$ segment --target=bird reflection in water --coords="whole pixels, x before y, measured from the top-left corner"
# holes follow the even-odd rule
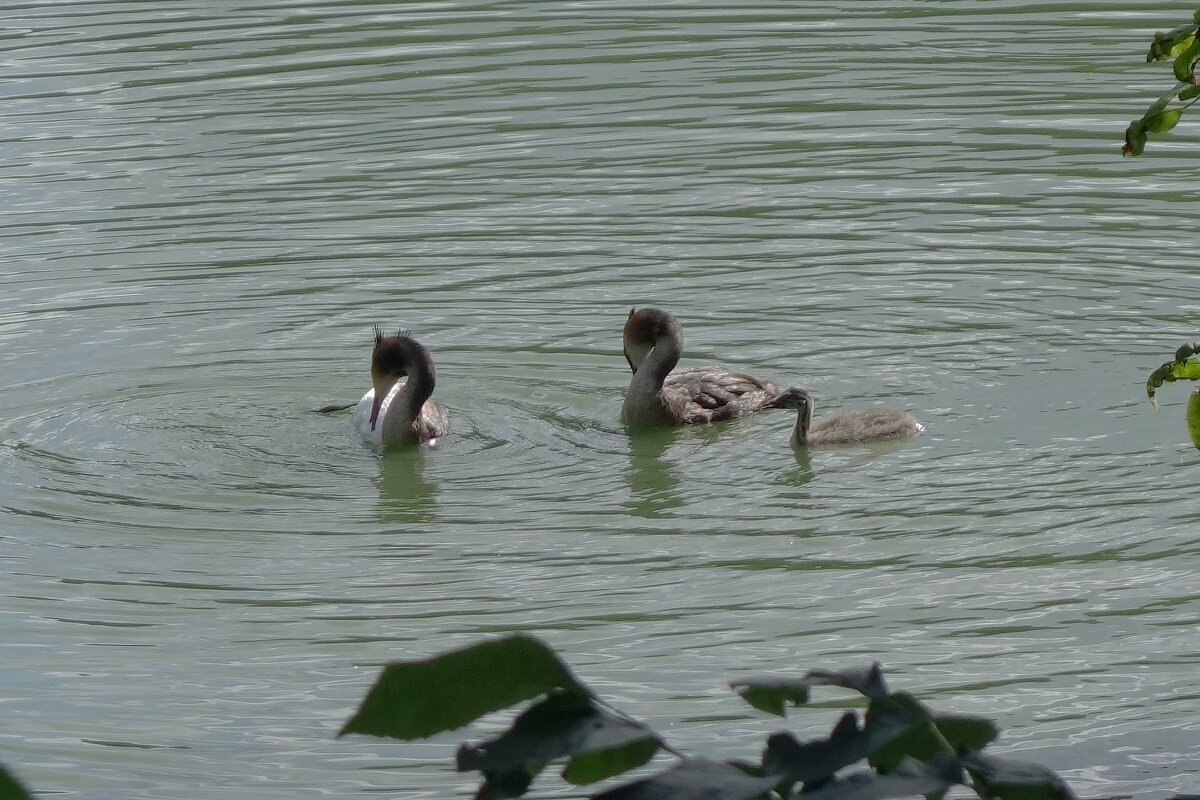
[[[378,483],[381,517],[385,522],[416,523],[430,523],[437,517],[437,486],[425,478],[427,452],[422,447],[401,450],[389,450],[380,457],[380,475]]]
[[[626,474],[630,498],[627,507],[632,515],[644,518],[661,518],[669,511],[681,507],[683,502],[678,493],[680,479],[674,467],[664,460],[665,452],[678,436],[679,429],[667,427],[630,429],[628,438],[629,444],[629,467]]]

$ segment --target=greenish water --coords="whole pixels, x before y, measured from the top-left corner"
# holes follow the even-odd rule
[[[1189,122],[1139,160],[1119,158],[1122,130],[1166,84],[1166,72],[1141,64],[1151,31],[1185,22],[1190,9],[1125,3],[491,3],[107,2],[9,5],[4,36],[0,298],[0,648],[5,658],[0,759],[43,795],[129,799],[385,794],[419,798],[471,792],[450,767],[456,736],[420,745],[332,737],[385,660],[422,656],[502,631],[542,635],[596,688],[694,754],[753,757],[775,723],[755,716],[722,687],[737,675],[884,662],[891,681],[942,708],[989,715],[1006,730],[995,749],[1053,766],[1084,796],[1196,794],[1198,501],[1189,493],[1198,459],[1181,420],[1185,389],[1166,387],[1159,415],[1143,399],[1145,374],[1195,335],[1200,284],[1188,239],[1198,141]],[[929,432],[903,446],[791,452],[789,413],[631,438],[616,420],[627,377],[619,330],[633,305],[667,307],[685,326],[688,364],[716,361],[814,391],[821,409],[885,404],[913,410]],[[348,421],[305,412],[365,392],[372,324],[406,327],[433,352],[454,432],[437,449],[381,455],[358,441]],[[832,721],[818,711],[793,723],[807,737]]]

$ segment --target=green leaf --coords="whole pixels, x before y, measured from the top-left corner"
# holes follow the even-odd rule
[[[982,717],[935,712],[932,716],[934,724],[950,746],[956,752],[963,749],[980,750],[995,739],[999,732],[998,727],[989,719]]]
[[[32,795],[4,768],[0,766],[0,800],[33,800]]]
[[[1200,450],[1200,389],[1191,394],[1187,405],[1186,422],[1191,440],[1196,447]]]
[[[458,771],[481,770],[492,783],[496,776],[519,774],[535,775],[544,764],[565,756],[574,756],[564,772],[564,779],[577,784],[594,782],[642,765],[651,758],[661,745],[660,737],[644,726],[617,716],[597,706],[589,696],[573,692],[554,694],[523,712],[505,733],[493,740],[477,745],[464,745],[458,750],[457,765]]]
[[[1147,396],[1153,403],[1156,391],[1165,383],[1170,383],[1180,379],[1193,380],[1200,379],[1200,360],[1177,360],[1162,364],[1151,373],[1147,380],[1146,387]],[[1183,352],[1183,348],[1178,352]]]
[[[1200,85],[1192,85],[1180,91],[1178,96],[1181,101],[1186,101],[1200,95]]]
[[[1165,111],[1146,119],[1145,122],[1146,130],[1150,133],[1158,134],[1167,132],[1176,126],[1183,112],[1183,109],[1173,109],[1175,110]]]
[[[902,731],[872,753],[868,762],[882,773],[892,773],[908,756],[924,763],[939,753],[954,754],[954,749],[940,732],[929,710],[909,694],[904,692],[896,692],[885,698],[872,700],[867,711],[868,724],[895,726]]]
[[[807,703],[809,695],[808,685],[799,679],[790,679],[771,676],[764,676],[729,682],[730,686],[748,703],[754,707],[777,716],[786,717],[786,704],[799,705]]]
[[[1197,30],[1197,25],[1186,25],[1164,32],[1159,32],[1155,34],[1149,51],[1146,58],[1147,62],[1166,60],[1177,55],[1193,41]]]
[[[393,663],[386,666],[355,713],[337,734],[358,733],[412,740],[460,727],[485,714],[558,690],[590,695],[590,690],[578,681],[551,649],[537,638],[525,635],[516,635],[479,644],[423,660]]]
[[[661,739],[644,737],[631,739],[626,743],[580,753],[572,758],[562,773],[562,777],[570,783],[577,785],[592,783],[640,767],[651,759],[661,746]]]
[[[777,777],[771,776],[764,777],[751,775],[732,765],[701,758],[686,758],[670,769],[651,777],[620,786],[593,796],[593,800],[754,800],[767,794],[776,785]]]
[[[961,762],[977,786],[980,796],[995,800],[1076,800],[1075,795],[1062,778],[1052,771],[1036,763],[1009,759],[1002,759],[971,752],[966,752],[960,755]]]
[[[1200,56],[1200,41],[1196,41],[1194,34],[1191,41],[1180,50],[1173,63],[1173,72],[1177,80],[1184,82],[1195,83],[1194,67],[1197,60]]]

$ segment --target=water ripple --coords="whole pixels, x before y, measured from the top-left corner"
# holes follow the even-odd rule
[[[3,37],[5,182],[0,365],[1,558],[8,568],[0,641],[14,655],[4,760],[38,791],[115,798],[400,791],[418,798],[470,791],[448,772],[450,740],[407,745],[331,739],[378,664],[518,629],[545,635],[600,690],[696,753],[754,752],[768,727],[720,689],[733,671],[771,672],[885,661],[892,681],[940,707],[995,717],[1006,730],[1000,748],[1059,768],[1084,796],[1197,792],[1190,750],[1196,542],[1181,391],[1165,391],[1158,416],[1141,399],[1145,374],[1194,334],[1195,259],[1178,245],[1181,210],[1192,193],[1186,130],[1142,159],[1119,160],[1119,127],[1159,91],[1161,74],[1138,70],[1147,33],[1180,20],[1110,0],[1079,9],[1020,2],[740,4],[736,9],[681,2],[336,4],[273,0],[202,8],[164,2],[10,3]],[[929,431],[911,442],[794,453],[786,444],[791,414],[766,414],[715,428],[630,435],[616,420],[628,374],[618,336],[629,307],[668,307],[687,331],[686,364],[719,362],[814,390],[819,410],[880,404],[913,410]],[[372,324],[409,328],[433,353],[454,433],[435,448],[381,455],[358,441],[347,418],[307,412],[365,391]]]

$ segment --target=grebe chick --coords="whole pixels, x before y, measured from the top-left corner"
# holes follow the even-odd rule
[[[791,444],[796,447],[829,444],[843,444],[914,435],[926,429],[910,413],[891,409],[838,410],[812,421],[814,404],[810,393],[800,388],[788,388],[768,405],[773,408],[796,408],[797,418],[790,438]]]
[[[780,394],[775,384],[717,366],[696,367],[673,371],[681,356],[684,342],[680,325],[670,313],[654,308],[634,308],[630,313],[623,331],[624,354],[633,372],[622,410],[622,419],[626,424],[641,426],[668,426],[714,422],[748,415],[764,408]]]
[[[367,391],[355,407],[353,422],[360,434],[376,444],[385,446],[430,443],[449,432],[447,413],[443,407],[429,399],[436,385],[435,366],[426,348],[403,332],[393,336],[385,336],[377,325],[371,367],[373,388]]]

